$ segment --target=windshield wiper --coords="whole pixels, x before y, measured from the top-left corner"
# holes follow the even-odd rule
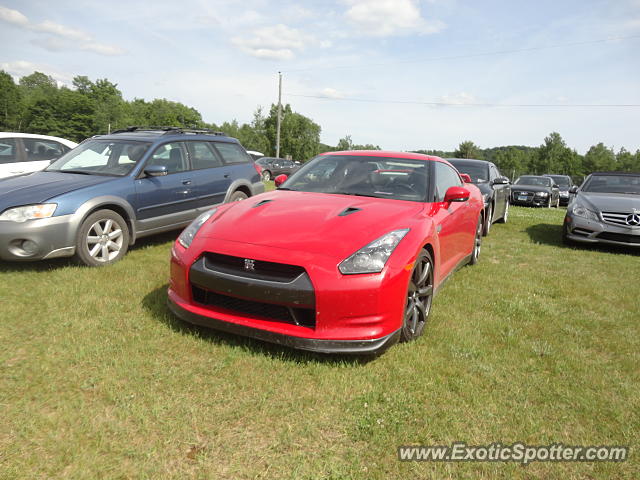
[[[278,187],[277,190],[292,191],[298,191],[296,190],[291,188],[285,187]]]
[[[349,192],[331,192],[329,193],[336,194],[346,195],[355,196],[367,197],[378,198],[390,198],[373,194],[368,194]]]
[[[64,173],[71,173],[87,175],[91,175],[94,173],[92,172],[81,170],[46,170],[48,171],[52,171]]]

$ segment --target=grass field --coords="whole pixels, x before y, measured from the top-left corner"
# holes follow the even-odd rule
[[[435,300],[430,323],[417,343],[397,345],[373,361],[312,355],[193,327],[176,320],[165,308],[170,244],[176,234],[139,242],[119,264],[103,269],[82,268],[63,260],[29,264],[0,263],[0,479],[99,478],[136,478],[449,479],[640,479],[640,463],[636,449],[640,432],[640,255],[628,250],[563,247],[559,241],[563,210],[513,208],[509,224],[495,226],[483,246],[480,265],[457,271]],[[502,463],[399,463],[396,447],[408,444],[442,445],[456,441],[471,445],[496,443],[631,445],[631,459],[622,463],[537,463],[526,466]]]

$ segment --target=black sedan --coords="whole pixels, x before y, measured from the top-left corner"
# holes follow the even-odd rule
[[[487,161],[471,159],[463,159],[451,158],[447,159],[460,173],[469,175],[473,184],[477,186],[483,196],[485,207],[485,219],[483,229],[483,234],[485,237],[489,233],[492,223],[496,222],[505,223],[508,217],[510,192],[511,190],[509,179],[501,175],[497,167],[492,163]]]
[[[545,176],[527,175],[522,175],[514,183],[511,194],[511,203],[519,205],[547,207],[558,207],[560,201],[559,188],[553,179]]]
[[[570,198],[570,190],[573,185],[573,182],[570,176],[566,175],[559,175],[548,174],[543,175],[550,178],[559,186],[560,206],[567,206],[569,202]]]
[[[291,160],[273,157],[262,157],[255,162],[260,168],[263,181],[268,181],[282,174],[290,175],[299,169],[300,164]]]

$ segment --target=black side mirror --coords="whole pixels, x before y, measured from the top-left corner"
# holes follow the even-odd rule
[[[496,177],[492,182],[493,185],[504,185],[509,184],[509,180],[505,177]]]
[[[560,187],[558,185],[554,183],[552,186],[552,188],[555,188],[556,189]]]
[[[578,187],[579,186],[575,185],[573,186],[569,189],[569,193],[574,194],[576,194],[578,191]]]
[[[151,177],[166,176],[168,173],[167,167],[164,165],[151,165],[147,167],[146,167],[144,171],[146,175]]]

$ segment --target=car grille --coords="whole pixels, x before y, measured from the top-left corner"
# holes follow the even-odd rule
[[[627,223],[627,219],[631,214],[630,212],[626,213],[618,212],[602,212],[602,217],[605,222],[616,225],[625,226],[629,226]]]
[[[617,233],[609,232],[603,232],[597,235],[597,239],[607,240],[625,243],[632,244],[640,244],[640,235],[634,235]]]
[[[203,289],[192,285],[193,300],[198,303],[204,305],[223,309],[253,317],[259,317],[263,319],[275,321],[312,328],[315,328],[315,310],[307,308],[295,308],[261,302],[246,300],[221,294]]]
[[[204,255],[205,267],[210,270],[251,278],[287,283],[294,280],[305,272],[304,268],[299,266],[249,259],[209,252]]]
[[[513,194],[513,198],[517,201],[524,201],[519,199],[519,197],[527,197],[525,201],[530,201],[534,198],[534,194],[533,192],[521,191],[513,191],[512,196]]]

